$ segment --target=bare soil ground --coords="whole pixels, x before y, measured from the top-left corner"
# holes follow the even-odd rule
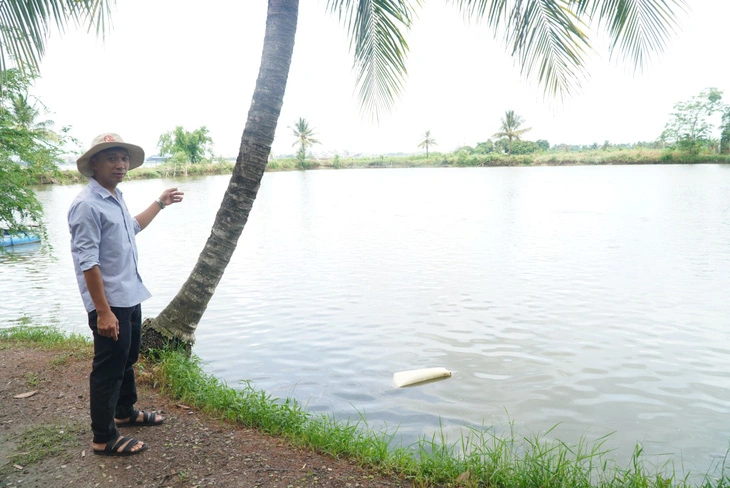
[[[410,487],[408,481],[361,468],[352,462],[298,448],[281,439],[212,418],[163,396],[150,384],[140,381],[138,409],[161,411],[166,417],[165,424],[155,427],[131,427],[120,429],[124,435],[130,434],[147,443],[150,447],[141,454],[125,458],[99,456],[92,453],[88,409],[88,377],[91,360],[72,357],[59,357],[60,353],[33,349],[0,347],[0,487],[140,487]],[[23,434],[43,426],[65,432],[71,436],[58,453],[27,465],[17,464],[24,454],[22,442]],[[37,392],[26,398],[14,398],[33,391]]]

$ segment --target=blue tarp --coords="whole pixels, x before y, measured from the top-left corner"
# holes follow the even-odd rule
[[[40,236],[34,233],[9,233],[6,231],[2,231],[2,239],[0,242],[0,247],[4,247],[13,246],[32,243],[40,241]]]

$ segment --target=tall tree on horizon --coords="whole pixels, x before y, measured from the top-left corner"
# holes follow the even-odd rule
[[[697,95],[688,100],[674,103],[674,110],[659,139],[673,147],[687,151],[693,154],[697,153],[701,147],[714,146],[713,138],[714,124],[712,119],[715,114],[724,114],[729,110],[728,105],[722,102],[723,91],[713,87],[703,90]]]
[[[165,156],[167,155],[171,156],[181,152],[185,157],[192,164],[196,164],[202,162],[210,148],[213,142],[206,125],[192,131],[187,131],[181,126],[177,126],[174,130],[165,133],[161,135],[158,141],[158,147],[161,155]]]
[[[429,153],[429,147],[431,146],[438,145],[436,141],[431,135],[431,131],[427,130],[425,133],[423,141],[421,141],[418,145],[419,148],[424,148],[425,146],[426,152],[426,157],[428,157]]]
[[[531,130],[531,128],[519,128],[524,124],[524,119],[512,110],[505,111],[505,115],[501,120],[501,127],[499,132],[495,133],[492,137],[496,137],[501,138],[506,137],[508,140],[508,154],[511,154],[513,140],[519,140],[523,134]]]
[[[720,150],[721,154],[730,154],[730,106],[728,106],[722,116],[722,121],[720,143]]]
[[[292,134],[296,139],[292,146],[300,146],[296,155],[302,169],[304,169],[304,165],[306,158],[306,153],[307,149],[315,144],[319,144],[321,142],[314,137],[315,135],[314,128],[310,126],[307,120],[300,117],[294,125],[288,127],[292,130]]]
[[[516,59],[526,77],[537,79],[547,93],[561,97],[579,87],[585,56],[590,48],[589,35],[581,28],[591,22],[608,30],[611,51],[618,49],[621,55],[632,60],[635,68],[642,69],[652,52],[662,50],[676,23],[674,8],[684,8],[684,0],[452,0],[469,19],[484,20],[487,27],[497,35],[502,35],[508,50]],[[249,215],[264,172],[283,102],[293,49],[299,6],[298,0],[269,0],[261,65],[233,173],[208,239],[192,272],[170,304],[154,319],[146,321],[144,347],[162,347],[172,339],[189,346],[193,343],[195,330],[230,260]],[[406,73],[405,61],[408,49],[403,31],[410,28],[421,0],[328,0],[326,9],[346,25],[358,80],[357,89],[362,107],[376,119],[391,107],[402,89]]]

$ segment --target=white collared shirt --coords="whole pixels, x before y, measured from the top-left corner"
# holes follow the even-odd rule
[[[115,196],[104,188],[94,179],[90,177],[89,184],[79,194],[71,204],[68,214],[69,229],[71,234],[71,250],[77,279],[83,302],[88,313],[95,309],[83,273],[97,265],[100,269],[107,301],[112,307],[129,307],[134,306],[151,297],[138,272],[138,260],[135,236],[141,229],[137,220],[130,215],[120,190],[115,188]]]

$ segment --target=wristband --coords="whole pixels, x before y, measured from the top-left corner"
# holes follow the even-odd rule
[[[162,200],[158,198],[154,201],[159,205],[160,209],[163,209],[167,206],[161,201]]]

